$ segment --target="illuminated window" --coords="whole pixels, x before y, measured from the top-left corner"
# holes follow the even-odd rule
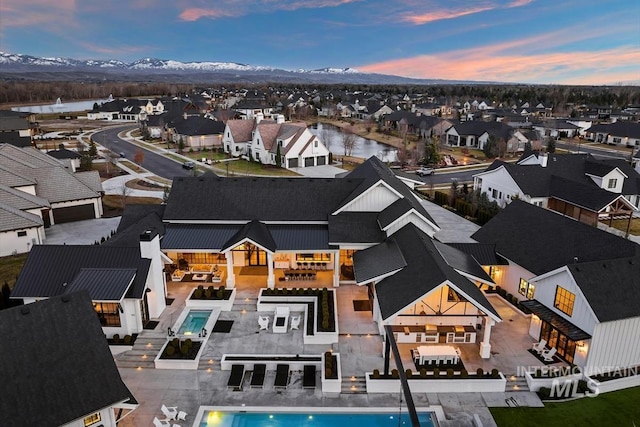
[[[101,415],[99,412],[88,416],[84,418],[84,427],[89,426],[101,421]]]
[[[570,316],[571,316],[573,311],[575,299],[575,294],[572,293],[558,285],[557,287],[555,298],[554,305],[557,309]]]
[[[535,294],[535,285],[530,283],[524,279],[522,277],[520,280],[518,291],[519,293],[529,299],[533,299]]]
[[[104,326],[118,327],[121,326],[121,322],[120,317],[118,303],[110,303],[94,302],[94,308],[99,318],[101,325]]]

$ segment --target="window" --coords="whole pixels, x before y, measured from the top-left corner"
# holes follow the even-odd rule
[[[94,308],[99,318],[100,322],[102,326],[117,327],[121,326],[119,311],[119,303],[108,303],[94,302]]]
[[[27,232],[23,230],[24,231],[18,231],[17,234],[18,237],[23,237],[27,235]]]
[[[492,192],[492,198],[494,199],[498,198],[498,191],[495,189],[493,189]]]
[[[617,179],[609,179],[608,181],[607,188],[612,189],[612,188],[616,188],[617,184]]]
[[[575,299],[575,294],[572,293],[558,285],[557,287],[555,298],[554,305],[557,309],[570,316],[571,316],[573,311]]]
[[[317,148],[318,146],[318,141],[316,141],[318,140],[314,141],[314,147]]]
[[[530,283],[524,279],[522,277],[520,280],[518,291],[521,295],[525,296],[528,299],[533,299],[535,294],[535,285]]]
[[[101,421],[101,415],[99,412],[88,416],[84,418],[84,426],[86,427],[94,424],[100,421]]]

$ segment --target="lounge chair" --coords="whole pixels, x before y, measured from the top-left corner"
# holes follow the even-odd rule
[[[288,364],[278,364],[276,370],[276,375],[274,383],[274,389],[279,390],[286,389],[288,384],[289,377],[289,373],[290,373]]]
[[[541,353],[541,355],[547,363],[553,361],[554,356],[557,350],[556,348],[551,348],[550,350],[546,350]]]
[[[545,349],[547,341],[544,339],[543,339],[539,342],[534,344],[532,348],[532,350],[539,354],[541,354]]]
[[[232,367],[230,376],[228,382],[227,387],[236,391],[242,389],[242,384],[244,376],[244,365],[238,364],[234,364]]]
[[[291,317],[291,322],[290,326],[292,330],[298,330],[300,325],[301,320],[301,316],[300,315],[296,315]]]
[[[154,417],[153,423],[154,427],[171,427],[171,425],[169,421],[167,420],[161,420],[156,417]],[[173,424],[173,427],[181,427],[177,424]]]
[[[263,388],[264,384],[266,365],[264,364],[255,364],[250,383],[250,388]]]
[[[184,411],[179,411],[177,416],[177,420],[186,421],[186,418],[188,414]]]
[[[273,333],[286,333],[288,329],[288,326],[290,310],[289,307],[283,306],[278,306],[275,311],[273,323]]]
[[[176,420],[178,412],[176,407],[168,407],[162,403],[161,410],[166,419],[175,420]]]
[[[268,330],[269,324],[269,320],[270,320],[268,316],[259,316],[258,319],[259,327],[260,325],[260,330]]]
[[[303,388],[307,389],[308,388],[316,388],[316,365],[304,365],[303,372]]]

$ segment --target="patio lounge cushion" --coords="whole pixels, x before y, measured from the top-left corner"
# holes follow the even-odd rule
[[[230,376],[227,384],[228,388],[232,388],[235,390],[242,390],[242,383],[244,376],[244,365],[238,364],[233,364],[232,367]]]

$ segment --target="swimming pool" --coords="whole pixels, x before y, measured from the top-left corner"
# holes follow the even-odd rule
[[[177,331],[177,335],[190,335],[199,334],[205,326],[210,317],[212,313],[212,310],[198,310],[190,309]]]
[[[333,413],[322,411],[323,409],[330,410],[332,408],[306,408],[308,412],[291,413],[277,412],[233,412],[210,410],[204,411],[199,427],[352,427],[356,425],[371,427],[385,427],[412,426],[406,408],[399,415],[397,409],[393,412],[369,412],[372,410],[380,410],[368,408],[368,412],[337,412]],[[418,412],[421,427],[433,427],[432,412]],[[355,408],[344,408],[351,411]]]

